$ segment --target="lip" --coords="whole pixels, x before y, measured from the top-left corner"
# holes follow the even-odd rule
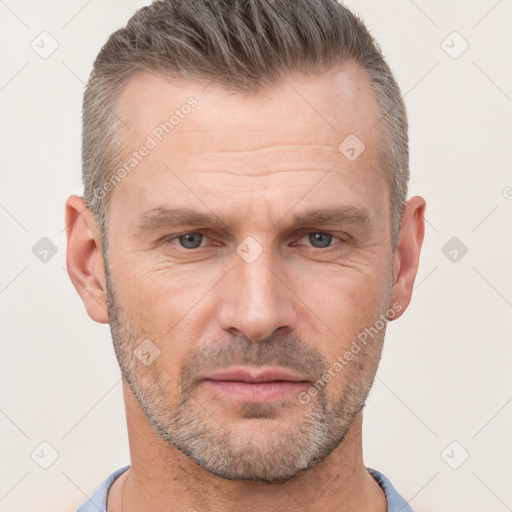
[[[279,369],[265,369],[251,370],[244,368],[239,368],[226,371],[222,371],[214,372],[203,377],[203,380],[222,381],[234,381],[250,383],[259,383],[280,381],[301,382],[309,382],[301,376],[285,370]]]
[[[255,403],[268,402],[285,399],[291,395],[296,397],[301,390],[311,385],[310,381],[306,380],[301,376],[282,369],[267,369],[251,370],[243,368],[214,372],[204,377],[202,381],[211,391],[236,400]]]

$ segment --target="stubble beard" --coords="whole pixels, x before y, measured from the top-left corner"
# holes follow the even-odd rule
[[[160,379],[163,368],[156,361],[146,368],[134,355],[134,349],[145,337],[130,329],[130,323],[117,300],[109,278],[106,264],[108,312],[113,343],[122,374],[151,426],[160,438],[189,457],[209,472],[225,479],[261,483],[277,483],[291,480],[325,460],[343,441],[355,417],[363,407],[374,380],[380,357],[380,348],[370,356],[363,349],[336,379],[344,379],[343,389],[336,397],[329,393],[329,386],[320,389],[315,397],[306,406],[298,402],[242,403],[235,407],[239,421],[234,425],[219,422],[194,398],[198,386],[192,385],[194,376],[203,363],[212,364],[212,353],[218,362],[228,360],[234,364],[259,366],[273,364],[305,370],[307,375],[321,376],[330,365],[317,351],[307,348],[297,338],[289,337],[271,338],[275,341],[256,342],[245,338],[237,338],[219,353],[217,348],[200,352],[200,357],[194,354],[191,362],[183,367],[179,381],[180,396],[171,404]],[[291,408],[296,419],[294,423],[287,422],[286,408]],[[264,428],[255,430],[254,421]]]

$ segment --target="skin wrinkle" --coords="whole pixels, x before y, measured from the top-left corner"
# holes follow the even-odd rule
[[[334,153],[336,150],[329,146],[315,145],[311,144],[301,145],[290,145],[283,145],[278,148],[274,145],[268,145],[257,147],[252,148],[248,150],[225,150],[221,152],[211,152],[211,155],[222,154],[247,154],[256,153],[263,152],[261,153],[272,152],[278,152],[282,150],[299,149],[303,149],[304,147],[308,147],[322,149],[327,150]]]
[[[156,406],[158,402],[154,400],[158,393],[157,388],[150,392],[148,387],[142,395],[140,395],[142,388],[151,385],[147,382],[138,382],[135,372],[130,380],[131,388],[135,396],[139,395],[139,403],[146,404],[145,414],[161,437],[176,446],[180,447],[180,450],[213,472],[229,479],[234,477],[238,474],[237,478],[240,478],[249,471],[254,472],[257,466],[262,475],[257,478],[269,479],[270,477],[272,481],[286,481],[294,478],[291,473],[298,471],[296,474],[300,474],[299,467],[310,467],[319,463],[326,458],[333,449],[340,444],[355,416],[361,409],[365,398],[369,389],[369,384],[363,385],[361,380],[360,388],[365,390],[362,395],[355,391],[359,386],[345,388],[347,392],[352,388],[356,394],[353,398],[344,397],[342,402],[337,405],[323,393],[319,394],[318,410],[311,411],[312,416],[308,420],[303,419],[313,427],[315,424],[322,425],[327,425],[336,418],[336,424],[340,424],[346,425],[340,430],[339,425],[336,429],[333,423],[331,428],[325,429],[322,426],[322,432],[331,432],[330,436],[335,436],[329,440],[325,439],[323,448],[314,448],[315,450],[319,450],[315,458],[315,462],[307,462],[307,459],[297,459],[296,464],[299,466],[294,465],[289,458],[283,459],[279,462],[277,457],[272,463],[268,462],[274,469],[275,474],[271,478],[267,473],[266,465],[262,464],[264,459],[259,459],[258,464],[253,466],[253,461],[257,453],[261,454],[257,457],[262,457],[263,453],[244,436],[246,440],[243,446],[241,446],[235,450],[241,450],[246,456],[237,456],[231,450],[235,449],[234,445],[230,447],[232,441],[228,442],[228,438],[222,437],[220,431],[216,433],[215,438],[211,437],[215,433],[208,429],[205,420],[208,416],[204,416],[204,419],[199,423],[200,408],[194,407],[194,402],[190,402],[186,391],[183,391],[178,405],[171,409],[172,413],[169,417],[164,411],[168,410],[167,408],[163,409],[163,396],[160,406]],[[287,367],[293,367],[293,360],[289,354],[296,354],[303,361],[308,361],[308,368],[313,368],[318,367],[318,372],[310,378],[313,380],[317,380],[321,374],[321,369],[328,366],[327,361],[322,361],[320,365],[315,365],[311,359],[306,356],[303,349],[296,348],[293,350],[287,349],[283,341],[289,338],[285,337],[274,350],[279,346],[279,354],[282,354],[284,360],[267,360],[262,352],[254,355],[254,360],[249,350],[252,348],[272,347],[275,345],[267,343],[255,345],[247,341],[242,344],[243,337],[238,341],[236,346],[233,338],[231,347],[242,346],[245,348],[244,355],[240,362],[246,365],[252,361],[258,365],[277,363],[283,364]],[[283,435],[282,434],[273,441],[274,437],[266,437],[266,442],[268,443],[267,454],[274,453],[276,457],[283,455],[296,444],[297,448],[301,445],[300,452],[306,453],[311,451],[316,444],[314,437],[310,437],[308,442],[303,444],[302,439],[295,437],[290,437],[287,441],[287,449],[282,444],[280,449],[275,443]],[[227,150],[220,152],[214,152],[208,151],[203,158],[209,159],[213,155],[217,155],[223,163],[226,159],[236,154],[239,161],[245,162],[245,159],[250,159],[255,158],[253,152],[248,150],[234,152]],[[222,367],[225,361],[237,361],[233,347],[231,350],[225,352],[220,359],[211,353],[205,352],[202,356],[203,361],[213,361],[216,367]],[[245,411],[247,414],[247,407],[250,407],[250,416],[265,416],[265,411],[268,405],[264,404],[253,404],[246,407]],[[309,152],[311,156],[316,155],[316,149],[320,146],[328,151],[328,153],[335,152],[336,150],[325,145],[311,144],[307,144],[300,149],[304,151],[304,147],[308,149],[313,149],[314,153]],[[195,185],[189,181],[189,185],[200,197],[205,196]],[[270,147],[261,153],[269,155],[267,156],[275,155],[277,152]],[[211,180],[219,186],[221,182],[217,182],[218,175],[211,173]],[[130,366],[128,362],[125,362],[124,371],[126,375],[130,374]],[[227,428],[226,419],[222,420],[221,416],[216,415],[217,420]],[[188,159],[188,169],[195,164],[194,159]],[[295,151],[297,146],[288,145],[289,149],[296,153],[302,153]],[[200,392],[200,388],[195,389],[196,399],[201,396]],[[227,457],[230,461],[229,465],[225,465],[221,461]],[[198,345],[195,353],[197,357],[202,353]],[[187,389],[187,385],[180,379],[182,383],[181,387],[182,391]],[[212,408],[216,401],[213,402],[209,401],[209,411],[212,412]],[[354,374],[352,378],[354,382],[361,378]],[[187,363],[186,368],[194,368],[193,363]],[[217,351],[222,345],[218,343],[214,345]],[[245,469],[236,469],[243,462]],[[348,414],[345,420],[339,420],[344,414]],[[193,375],[197,376],[199,372],[190,370]],[[150,397],[153,402],[153,407],[148,404]],[[277,153],[286,155],[286,149]],[[180,143],[179,136],[175,140],[176,144]],[[189,437],[188,431],[193,432],[193,437]],[[259,166],[260,157],[254,163]],[[295,176],[292,174],[286,173],[282,176]],[[275,180],[276,174],[272,174],[270,177]],[[227,217],[220,212],[220,216],[224,219]],[[361,363],[358,368],[366,368]],[[371,372],[376,369],[376,364],[372,368]],[[273,404],[274,414],[277,407]],[[238,437],[242,432],[237,429]],[[314,430],[311,430],[309,435],[313,435]],[[242,412],[240,409],[235,408],[235,411]],[[278,473],[284,471],[288,475],[282,474]],[[285,432],[288,427],[282,426]],[[238,415],[238,421],[243,419]],[[112,310],[111,317],[115,316]],[[269,450],[272,445],[274,450]],[[171,168],[177,168],[173,164]],[[295,213],[291,211],[291,216]],[[264,421],[261,417],[259,421]],[[229,439],[233,439],[230,434]],[[198,265],[202,264],[199,260]],[[363,268],[364,264],[359,265]],[[367,379],[370,382],[372,378]],[[323,395],[323,401],[320,400]],[[261,241],[266,245],[265,241]],[[273,435],[277,435],[276,431]]]
[[[280,169],[284,166],[287,166],[290,159],[289,154],[285,150],[277,152],[273,152],[273,160],[268,160],[267,168],[272,169],[271,172],[262,171],[258,162],[260,155],[251,155],[246,152],[240,152],[244,159],[235,156],[235,152],[218,152],[215,157],[211,152],[201,158],[198,162],[195,158],[183,157],[186,162],[187,167],[192,166],[196,168],[195,172],[211,172],[216,173],[219,171],[249,178],[273,175],[274,173],[300,171],[328,174],[332,168],[336,166],[336,162],[331,159],[328,160],[329,155],[301,152],[311,159],[311,163],[299,165],[292,169]],[[178,153],[174,155],[175,163],[175,168],[179,168],[184,164],[178,159],[181,155]],[[217,169],[211,169],[216,162],[219,162]],[[210,169],[201,170],[200,167],[210,167]],[[243,169],[243,172],[237,172],[236,169]],[[321,169],[313,169],[321,166]],[[298,156],[299,152],[294,152]],[[306,167],[302,169],[299,167]]]
[[[128,123],[145,131],[161,118],[161,106],[192,96],[199,97],[199,106],[112,191],[108,251],[91,264],[80,258],[84,268],[95,268],[102,283],[102,261],[106,278],[96,296],[107,303],[108,315],[94,309],[94,304],[84,295],[90,314],[99,321],[109,322],[116,354],[122,373],[132,465],[124,481],[124,512],[165,509],[170,503],[175,510],[204,509],[210,512],[239,510],[242,502],[246,511],[296,511],[293,495],[306,509],[334,512],[342,501],[347,509],[385,511],[382,491],[365,469],[362,457],[362,411],[379,364],[385,332],[385,325],[306,406],[294,395],[270,402],[251,403],[215,392],[202,378],[208,371],[237,367],[277,366],[294,370],[315,383],[360,334],[394,305],[406,309],[416,270],[422,232],[414,213],[423,206],[416,200],[406,212],[404,238],[395,255],[391,249],[389,191],[368,164],[379,165],[377,134],[366,140],[367,150],[352,163],[336,150],[341,134],[335,134],[309,106],[287,87],[273,89],[256,111],[241,94],[236,100],[214,84],[199,95],[197,84],[163,81],[153,75],[130,81],[122,96]],[[220,227],[206,235],[223,243],[189,250],[170,244],[156,243],[156,238],[206,226],[195,225],[136,235],[134,228],[141,215],[163,204],[221,218]],[[344,85],[358,83],[355,93],[365,100],[344,104],[336,72],[301,79],[300,87],[321,111],[331,109],[334,117],[351,117],[358,133],[377,120],[372,90],[345,70]],[[252,164],[260,180],[245,180],[225,170],[223,159],[233,158],[243,169],[244,151],[230,153],[231,147],[286,146],[292,138],[303,151],[285,150],[286,168],[268,165],[272,151],[262,151]],[[353,223],[322,225],[321,217],[304,226],[303,214],[350,205]],[[303,237],[309,232],[346,231],[353,239],[325,249],[314,248]],[[248,264],[234,249],[248,236],[255,237],[263,252]],[[143,340],[150,340],[160,353],[148,367],[134,355]],[[199,172],[196,164],[215,152],[219,159],[209,172]],[[319,181],[317,172],[299,172],[300,167],[329,164],[331,170]],[[114,482],[109,507],[117,507],[120,489]],[[231,113],[227,123],[216,115],[216,105]],[[238,117],[246,120],[242,127],[233,126]],[[325,148],[320,159],[315,147]]]
[[[272,171],[265,173],[254,174],[248,175],[241,173],[231,172],[226,170],[222,171],[193,170],[188,172],[193,173],[204,173],[227,174],[244,177],[251,178],[257,178],[275,175],[279,173],[285,173],[308,172],[318,172],[324,174],[328,172],[323,170],[299,169],[285,169],[287,170]]]

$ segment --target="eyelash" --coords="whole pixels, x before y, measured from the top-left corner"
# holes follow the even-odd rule
[[[332,236],[333,240],[341,243],[346,243],[351,237],[346,233],[337,233],[321,231],[308,231],[301,234],[299,240],[311,234],[317,234],[328,235]],[[312,249],[323,250],[325,251],[334,247],[336,244],[330,245],[326,247],[322,247],[318,248],[311,245],[307,245]]]
[[[342,232],[338,233],[329,232],[325,231],[307,231],[300,234],[302,235],[297,239],[300,240],[306,236],[312,234],[319,234],[328,235],[332,236],[335,241],[342,243],[348,242],[351,237],[346,233]],[[170,244],[172,241],[177,240],[181,237],[190,234],[198,234],[202,235],[207,238],[210,238],[206,231],[197,230],[199,231],[190,231],[179,234],[171,235],[167,236],[162,239],[162,243],[166,245]],[[188,252],[196,251],[205,247],[201,245],[200,247],[189,249],[181,246],[177,246],[181,249]],[[325,251],[334,247],[334,245],[330,245],[326,247],[322,247],[318,248],[311,245],[308,245],[312,249],[316,249]]]

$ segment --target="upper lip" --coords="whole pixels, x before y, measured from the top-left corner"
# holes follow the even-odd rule
[[[203,380],[228,381],[237,381],[253,383],[279,381],[284,381],[303,382],[308,380],[301,376],[286,370],[280,369],[266,369],[250,370],[246,368],[239,368],[230,370],[212,372],[204,377]]]

